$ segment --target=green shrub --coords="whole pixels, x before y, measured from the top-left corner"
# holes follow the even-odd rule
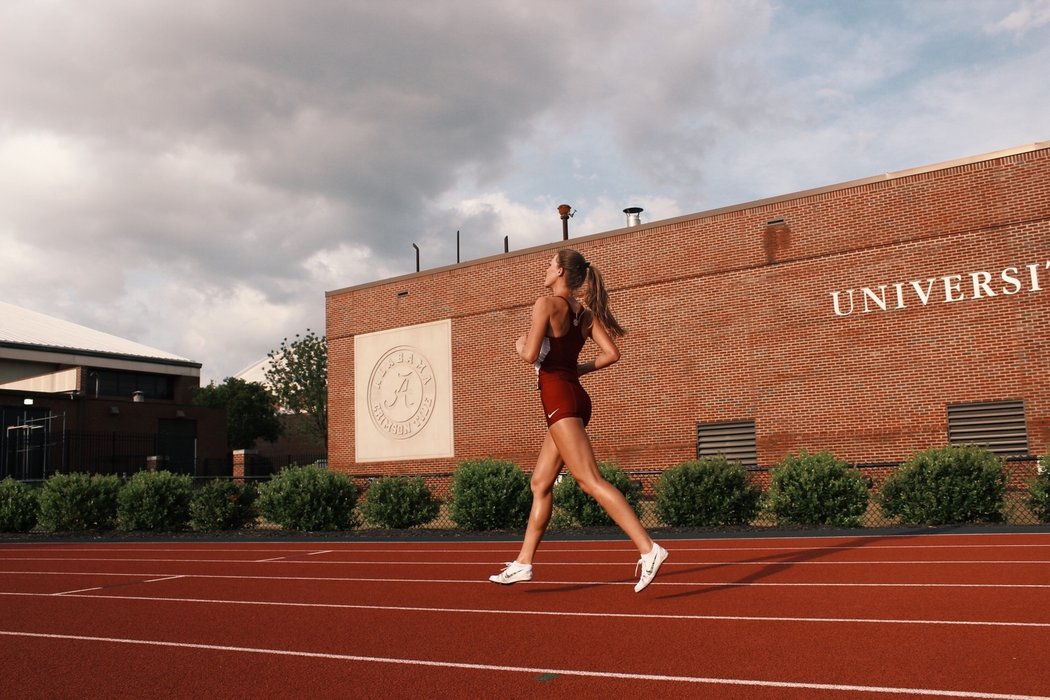
[[[565,474],[553,489],[554,503],[570,521],[584,527],[613,525],[613,521],[595,499],[585,494],[571,474]],[[639,500],[640,486],[632,481],[627,473],[611,463],[602,462],[597,465],[601,476],[623,494],[631,507],[637,514]]]
[[[430,522],[438,515],[441,503],[439,499],[435,498],[420,477],[411,478],[403,476],[387,476],[370,485],[361,508],[362,513],[368,521],[379,527],[399,529],[415,527]]]
[[[531,493],[528,476],[515,463],[491,459],[463,461],[454,472],[450,501],[450,517],[459,527],[475,530],[489,530],[523,527],[527,520],[531,502]]]
[[[1050,523],[1050,452],[1041,458],[1039,462],[1039,472],[1029,485],[1029,506],[1038,519],[1044,523]]]
[[[256,502],[259,492],[253,483],[241,484],[231,481],[216,479],[205,484],[194,493],[190,502],[190,526],[196,530],[230,530],[239,529],[254,523],[257,516]]]
[[[192,492],[192,480],[190,476],[161,470],[136,472],[125,484],[118,494],[117,524],[121,530],[156,530],[171,531],[185,529],[189,519],[189,505]]]
[[[655,488],[657,513],[663,522],[672,526],[691,526],[746,525],[757,515],[761,493],[760,488],[748,482],[746,469],[737,463],[732,463],[723,457],[711,457],[705,459],[688,461],[666,470],[661,476]]]
[[[915,454],[898,468],[883,484],[878,500],[888,516],[900,518],[903,523],[918,525],[933,525],[978,522],[1001,522],[1007,476],[1001,459],[986,449],[975,446],[955,446],[929,449]]]
[[[7,532],[26,532],[32,529],[37,523],[39,504],[36,492],[30,487],[23,483],[8,477],[0,481],[0,531]]]
[[[357,488],[348,475],[316,466],[297,467],[293,465],[281,471],[269,482],[260,486],[259,506],[261,514],[268,520],[287,529],[308,531],[349,529],[357,526],[357,515],[354,511],[357,498]]]
[[[868,505],[869,497],[867,485],[861,474],[825,450],[814,455],[804,450],[799,454],[786,456],[772,471],[770,488],[766,496],[766,508],[778,524],[847,526],[851,527],[859,525]]]
[[[46,481],[39,495],[40,506],[39,523],[44,529],[51,531],[74,531],[94,529],[104,530],[113,528],[116,522],[118,505],[117,498],[122,486],[120,479],[114,475],[89,475],[85,473],[55,474]]]

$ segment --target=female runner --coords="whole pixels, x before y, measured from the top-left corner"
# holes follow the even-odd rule
[[[655,577],[669,552],[652,540],[621,492],[600,475],[590,441],[585,429],[591,415],[591,400],[579,383],[579,376],[612,365],[620,358],[614,339],[625,332],[609,310],[608,297],[601,274],[578,251],[563,249],[555,255],[546,271],[544,284],[552,293],[538,298],[533,307],[529,332],[517,339],[516,350],[520,357],[537,367],[541,397],[548,428],[531,480],[533,499],[524,540],[518,556],[490,580],[501,585],[531,580],[533,559],[551,518],[554,483],[564,464],[582,490],[596,500],[639,550],[641,575],[634,591],[642,591]],[[599,351],[593,362],[577,364],[581,348],[588,337],[597,343]],[[574,293],[585,285],[586,306],[576,299]]]

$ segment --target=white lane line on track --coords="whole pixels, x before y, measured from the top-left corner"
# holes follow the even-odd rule
[[[127,552],[131,553],[146,552],[250,552],[256,554],[263,552],[302,553],[304,548],[264,548],[247,546],[235,548],[216,548],[184,546],[174,543],[170,546],[158,547],[123,546],[119,544],[101,545],[93,545],[89,544],[68,547],[54,546],[27,545],[16,548],[20,552]],[[0,557],[4,551],[15,551],[14,549],[8,550],[0,544]]]
[[[851,618],[775,616],[712,615],[657,613],[634,613],[468,608],[455,608],[339,603],[320,603],[277,601],[236,600],[151,596],[105,595],[90,595],[69,593],[61,596],[97,600],[108,600],[185,603],[219,605],[377,611],[446,614],[464,614],[539,617],[617,618],[624,619],[706,621],[781,623],[863,624],[980,627],[1031,628],[1050,629],[1050,622],[986,621],[976,620],[940,620],[881,618]],[[2,596],[47,598],[58,594],[24,593],[0,593]]]
[[[325,550],[305,551],[299,550],[284,556],[253,560],[248,563],[273,563],[277,562],[284,563],[308,563],[303,561],[289,560],[289,557],[296,556],[314,556],[331,552],[331,550]],[[185,561],[201,562],[222,561],[208,559],[206,560],[181,560]],[[146,559],[142,561],[164,561],[166,560]],[[133,559],[122,559],[120,560],[129,561],[136,561]],[[72,561],[76,559],[71,558],[63,560]],[[176,560],[167,560],[170,561],[178,561]],[[231,560],[234,561],[242,561],[240,560]]]
[[[58,596],[74,596],[72,595],[93,591],[104,590],[105,587],[99,586],[94,587],[58,592],[45,595]],[[155,578],[142,581],[141,583],[152,583],[183,578],[183,575],[167,575],[159,578]]]
[[[321,577],[201,574],[157,574],[97,572],[4,571],[0,571],[0,575],[81,576],[123,577],[166,576],[190,579],[211,579],[353,583],[477,584],[492,587],[492,583],[486,579],[450,579],[374,577]],[[683,582],[658,580],[650,585],[669,586],[715,587],[833,587],[914,588],[1050,589],[1050,584],[972,583],[934,582],[926,583],[904,582],[743,582],[721,581],[693,581]],[[522,586],[534,585],[594,586],[617,585],[635,585],[634,579],[621,581],[591,581],[535,580],[518,584]]]
[[[84,593],[90,591],[102,590],[102,587],[90,587],[92,588],[74,589],[76,590],[58,592],[49,594],[42,594],[40,595],[57,596],[72,596],[77,594]]]
[[[163,641],[158,640],[38,633],[0,630],[0,635],[18,637],[201,650],[205,651],[245,653],[354,662],[498,672],[526,673],[534,675],[547,674],[604,679],[778,688],[881,694],[906,694],[927,697],[979,698],[985,700],[1050,700],[1050,696],[982,692],[967,690],[952,690],[816,683],[729,678],[628,673],[592,670],[512,666],[446,661],[368,656],[296,650]]]
[[[1027,549],[1050,548],[1050,544],[967,544],[945,545],[875,545],[841,546],[836,545],[805,547],[776,547],[768,546],[700,547],[681,546],[674,540],[660,540],[672,552],[792,552],[800,554],[833,552],[865,552],[875,550],[910,550],[918,552],[930,552],[940,550],[971,549]],[[373,554],[384,553],[400,554],[409,553],[487,553],[492,554],[501,552],[518,551],[518,546],[509,546],[501,549],[473,548],[449,548],[427,547],[407,548],[347,548],[330,550],[334,553]],[[603,553],[612,552],[635,554],[635,550],[628,545],[621,547],[556,547],[552,544],[569,544],[565,542],[550,543],[544,541],[543,550],[550,553],[571,552]],[[189,551],[187,550],[157,550],[161,551]]]
[[[436,566],[461,566],[494,565],[495,560],[470,561],[456,560],[427,561],[407,560],[396,561],[360,559],[346,560],[291,560],[281,557],[254,560],[244,559],[131,558],[73,557],[0,557],[0,562],[9,561],[111,562],[192,563],[239,564],[264,563],[326,565],[347,565]],[[1050,560],[872,560],[830,561],[784,559],[780,560],[758,560],[730,561],[718,560],[668,561],[664,566],[770,566],[775,565],[796,566],[921,565],[925,566],[945,564],[970,566],[979,565],[1050,565]],[[544,562],[542,566],[623,566],[632,562],[623,561],[604,561]]]

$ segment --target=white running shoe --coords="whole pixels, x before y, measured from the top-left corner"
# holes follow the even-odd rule
[[[635,592],[640,592],[650,584],[657,574],[662,564],[668,556],[668,551],[655,542],[652,549],[648,554],[643,554],[637,564],[635,573],[637,575],[639,567],[641,568],[641,576],[634,588]]]
[[[528,564],[521,564],[514,561],[507,563],[505,568],[499,573],[489,577],[489,580],[495,583],[506,585],[524,581],[528,581],[532,579],[532,565]]]

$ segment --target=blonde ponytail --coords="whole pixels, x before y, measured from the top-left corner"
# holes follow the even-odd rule
[[[588,263],[586,278],[587,283],[584,301],[587,306],[610,334],[615,337],[620,337],[626,334],[625,330],[618,322],[609,308],[609,299],[602,275],[596,268]]]
[[[577,251],[569,249],[561,249],[558,254],[559,265],[566,271],[566,281],[572,292],[585,285],[584,303],[612,336],[617,337],[623,336],[626,332],[613,315],[609,307],[609,298],[602,274]]]

